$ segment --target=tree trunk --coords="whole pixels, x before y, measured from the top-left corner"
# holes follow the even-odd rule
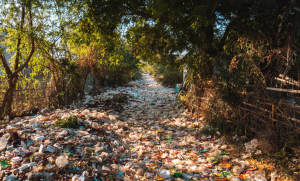
[[[13,93],[16,87],[17,82],[18,78],[17,74],[16,76],[10,78],[8,83],[9,85],[7,90],[4,95],[4,100],[3,98],[2,104],[0,108],[0,119],[5,119],[3,118],[7,115],[10,115],[12,109],[13,97]]]
[[[57,102],[59,108],[62,104],[62,97],[59,93],[61,92],[61,83],[59,83],[57,82],[61,80],[59,80],[55,77],[59,77],[59,75],[56,76],[56,72],[54,71],[49,70],[52,72],[54,83],[56,90],[56,95],[58,103]]]

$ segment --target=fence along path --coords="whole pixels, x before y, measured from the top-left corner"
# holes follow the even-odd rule
[[[274,87],[256,87],[253,85],[245,85],[245,91],[238,92],[239,98],[238,104],[234,106],[234,114],[238,115],[232,120],[225,115],[221,115],[227,123],[235,126],[236,127],[242,127],[243,134],[261,134],[264,132],[270,132],[278,141],[283,138],[288,141],[290,141],[292,136],[294,140],[293,142],[298,145],[300,138],[300,101],[299,97],[300,93],[299,87],[300,83],[288,77],[283,78],[282,74],[276,79],[281,85]],[[200,87],[196,91],[202,95],[196,97],[200,104],[199,108],[203,111],[212,111],[206,108],[215,97],[212,93],[214,89],[209,89],[204,87]],[[217,109],[223,109],[222,106]]]
[[[45,80],[45,82],[41,82],[41,84],[37,86],[33,84],[28,82],[23,84],[22,87],[20,84],[14,91],[14,98],[12,106],[12,111],[15,115],[16,116],[22,116],[22,114],[30,113],[32,109],[36,108],[36,107],[41,109],[42,108],[49,106],[51,106],[55,98],[55,88],[50,81],[48,84]],[[0,104],[2,103],[6,89],[7,88],[4,81],[0,81]]]
[[[264,91],[264,94],[256,94],[257,90],[248,91],[240,92],[240,97],[239,114],[240,120],[243,125],[248,128],[250,132],[258,133],[258,132],[266,130],[271,130],[275,136],[276,135],[278,139],[282,139],[284,137],[291,142],[291,138],[295,139],[294,143],[298,144],[300,137],[300,112],[299,99],[300,89],[299,91],[300,82],[294,80],[288,77],[284,77],[283,75],[279,75],[279,77],[274,77],[280,84],[280,88],[277,84],[277,87],[261,87],[259,91]],[[266,95],[268,96],[261,96]]]

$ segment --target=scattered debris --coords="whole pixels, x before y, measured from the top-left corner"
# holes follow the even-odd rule
[[[226,150],[230,147],[223,140],[215,138],[211,135],[199,134],[195,127],[201,125],[197,122],[198,116],[187,113],[178,105],[173,94],[174,90],[170,88],[165,88],[156,83],[150,75],[144,75],[144,79],[129,83],[129,87],[121,87],[114,89],[108,88],[99,95],[86,96],[80,107],[75,105],[67,109],[58,109],[53,111],[45,109],[41,110],[41,114],[11,120],[9,125],[2,129],[3,135],[0,139],[0,148],[1,152],[0,161],[1,166],[0,177],[7,180],[69,180],[76,181],[93,180],[97,181],[112,180],[172,180],[176,179],[183,180],[237,180],[266,180],[266,172],[259,170],[253,170],[248,162],[238,159],[232,159]],[[251,156],[251,154],[260,155],[262,151],[256,150],[259,141],[253,140],[245,145],[246,149],[245,158]],[[271,174],[273,180],[279,176],[275,172]],[[233,139],[239,139],[236,135]]]

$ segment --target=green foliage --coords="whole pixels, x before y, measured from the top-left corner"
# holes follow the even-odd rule
[[[223,101],[230,104],[234,104],[239,102],[239,98],[238,91],[240,91],[243,86],[246,85],[246,81],[251,79],[244,76],[248,76],[242,70],[238,69],[236,69],[232,71],[231,72],[225,69],[220,69],[220,73],[216,75],[215,76],[213,81],[214,87],[218,89],[217,90]]]
[[[181,104],[183,105],[181,106],[187,107],[188,103],[192,98],[193,96],[191,92],[185,92],[183,95],[183,93],[179,95],[179,99]]]
[[[116,44],[114,48],[115,50],[111,52],[105,52],[105,56],[104,58],[100,57],[95,64],[95,65],[97,72],[95,70],[94,75],[94,76],[101,85],[111,86],[115,86],[117,84],[125,84],[132,80],[138,79],[141,78],[141,72],[140,72],[138,64],[139,62],[130,52],[126,45],[122,42],[119,42],[119,44]]]
[[[78,129],[79,127],[78,120],[76,116],[71,116],[65,120],[58,119],[56,122],[55,126],[57,126],[59,128],[71,128]]]
[[[150,75],[154,75],[155,71],[155,66],[156,64],[151,65],[144,63],[143,65],[142,63],[141,70],[141,71],[145,73],[149,73]]]
[[[155,79],[163,85],[166,86],[170,86],[174,87],[175,85],[183,82],[183,72],[174,67],[168,65],[156,64],[148,65],[150,64],[144,64],[143,68],[142,69],[143,72],[146,72],[154,76]]]
[[[170,85],[170,86],[174,87],[175,84],[178,84],[183,82],[183,77],[182,72],[167,71],[163,73],[163,77],[164,77],[162,81],[162,85],[166,86]]]
[[[160,0],[154,1],[138,0],[120,1],[104,0],[88,2],[87,17],[94,20],[95,25],[106,34],[110,30],[116,33],[119,27],[129,26],[126,36],[131,48],[138,58],[149,63],[160,63],[166,65],[187,66],[191,75],[197,79],[201,78],[205,81],[211,79],[214,72],[214,68],[219,64],[217,56],[227,60],[229,65],[232,60],[236,60],[243,65],[243,62],[250,63],[258,69],[262,69],[255,73],[264,74],[270,74],[274,77],[288,69],[284,64],[282,56],[287,57],[287,47],[291,47],[291,55],[297,52],[298,46],[296,43],[299,35],[298,31],[300,11],[300,3],[296,1],[275,1],[271,0],[261,1],[241,1],[237,0],[219,1],[215,0],[195,1],[189,0],[184,2],[180,0],[166,1]],[[224,79],[225,86],[229,86],[232,90],[238,87],[229,82]],[[258,80],[259,83],[269,83],[262,81]],[[249,77],[243,77],[241,79],[246,79]]]
[[[64,72],[65,76],[64,76],[62,93],[66,94],[68,102],[70,102],[79,98],[77,94],[82,92],[82,87],[84,87],[84,84],[82,80],[83,78],[81,72],[83,68],[79,66],[77,62],[69,60],[70,59],[63,59],[61,65],[64,70]]]

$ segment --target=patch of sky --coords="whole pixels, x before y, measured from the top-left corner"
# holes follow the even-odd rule
[[[218,12],[216,12],[217,19],[215,23],[215,36],[218,38],[222,38],[230,21],[228,20]]]

